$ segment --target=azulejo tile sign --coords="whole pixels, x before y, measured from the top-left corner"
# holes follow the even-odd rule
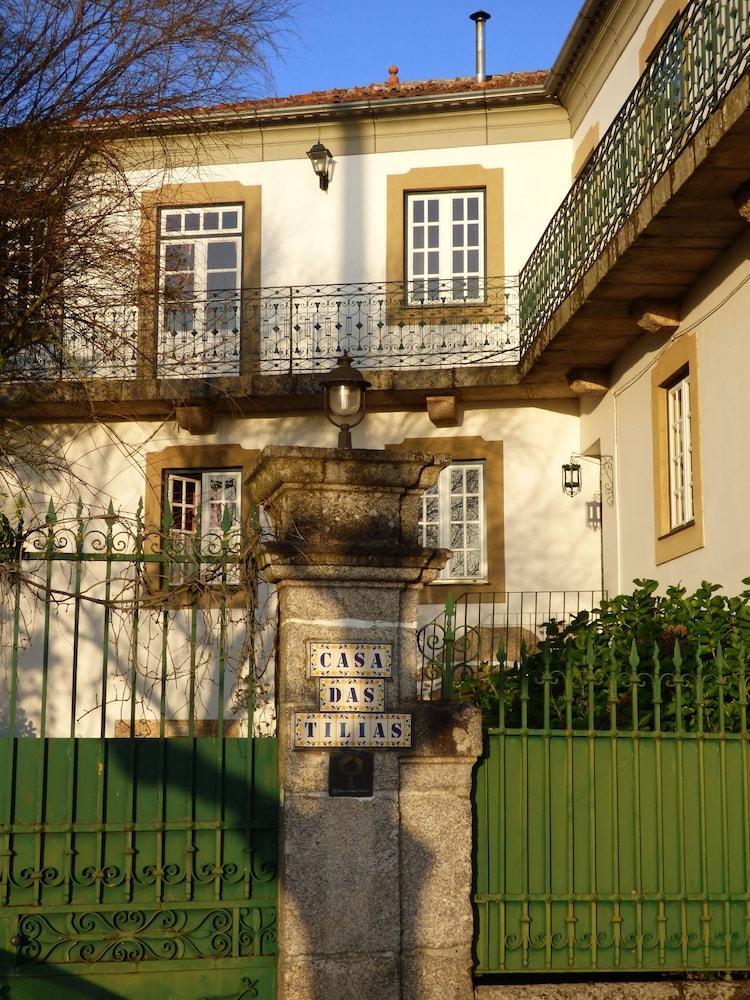
[[[295,712],[294,723],[294,748],[338,748],[342,747],[407,748],[411,746],[411,715],[404,713],[386,713],[385,708],[385,688],[392,671],[392,643],[351,642],[337,643],[314,641],[308,642],[308,673],[319,685],[319,712]]]

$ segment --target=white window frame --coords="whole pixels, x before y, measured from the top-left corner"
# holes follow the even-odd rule
[[[690,376],[688,372],[667,388],[667,417],[670,514],[670,530],[675,530],[693,522],[695,515],[692,446]]]
[[[420,542],[423,546],[452,549],[453,554],[435,582],[474,582],[487,580],[487,545],[486,514],[484,488],[485,464],[483,460],[454,461],[440,473],[437,483],[422,494],[419,527]],[[475,575],[468,572],[467,563],[471,552],[478,552],[478,571]],[[461,499],[461,519],[454,521],[452,517],[452,501]],[[467,489],[468,474],[476,470],[478,474],[476,491]],[[467,545],[470,526],[477,526],[478,545]],[[455,490],[454,472],[462,474],[462,489]],[[455,537],[454,528],[461,536],[463,544],[455,547],[450,543]],[[436,506],[430,501],[437,497],[437,516],[430,516],[430,510]]]
[[[464,190],[407,192],[405,203],[405,255],[406,299],[409,304],[475,303],[484,301],[486,292],[486,191],[482,188]]]
[[[211,366],[216,351],[223,358],[229,350],[239,356],[239,341],[241,326],[241,298],[242,294],[244,205],[236,204],[164,207],[159,209],[159,303],[160,353],[173,360],[188,361],[196,359],[196,336],[209,338],[197,349],[197,359]],[[190,246],[192,253],[192,267],[184,268],[184,274],[192,279],[192,287],[186,290],[183,301],[170,292],[170,275],[179,275],[183,269],[167,270],[169,248],[179,245]],[[235,247],[235,267],[209,267],[210,247],[223,244]],[[234,291],[224,289],[213,291],[209,288],[211,273],[224,274],[234,272]],[[234,226],[231,218],[235,214]]]
[[[239,547],[240,541],[242,469],[213,469],[209,470],[178,470],[165,472],[165,503],[169,504],[172,517],[172,526],[170,531],[172,550],[177,554],[184,552],[191,553],[199,539],[201,552],[215,556],[219,555],[223,532],[220,526],[226,504],[233,504],[232,523],[228,537],[229,551],[236,551]],[[190,564],[176,562],[170,573],[170,583],[183,583],[196,574],[190,574]],[[200,565],[200,578],[210,581],[217,571],[217,565],[207,562]],[[236,584],[239,578],[238,567],[233,565],[228,567],[225,583]],[[212,496],[211,481],[219,478],[225,480],[221,497]],[[234,480],[234,500],[227,501],[225,493],[226,480]],[[193,486],[193,503],[185,503],[188,483]],[[175,500],[175,487],[181,484],[184,488],[181,500]],[[212,513],[215,509],[215,525],[211,527]],[[185,527],[188,521],[192,522],[192,527]],[[184,517],[189,510],[191,518]]]

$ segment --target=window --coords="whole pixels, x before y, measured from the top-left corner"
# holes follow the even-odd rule
[[[436,484],[423,494],[421,514],[419,524],[421,544],[428,547],[450,548],[453,554],[439,576],[440,580],[473,580],[485,578],[487,574],[484,505],[484,462],[457,462],[442,471]]]
[[[676,337],[664,350],[652,370],[652,415],[654,472],[655,562],[659,565],[703,547],[702,477],[701,473],[698,359],[696,339],[691,333]]]
[[[239,569],[234,558],[239,552],[241,472],[237,470],[219,470],[207,471],[185,470],[165,473],[165,500],[171,514],[170,537],[170,552],[174,558],[170,566],[170,584],[181,584],[198,576],[205,581],[238,583]],[[222,556],[222,543],[227,536],[230,559],[225,566]]]
[[[163,297],[164,323],[167,328],[190,329],[202,321],[210,328],[239,327],[239,296],[241,288],[241,255],[242,205],[233,206],[161,210],[161,250],[160,259]]]
[[[407,297],[409,302],[431,301],[474,302],[483,300],[485,292],[485,194],[483,190],[465,191],[409,193],[406,197],[406,259]]]
[[[694,515],[691,431],[690,390],[690,379],[688,373],[667,390],[670,517],[670,526],[672,530],[693,521]]]

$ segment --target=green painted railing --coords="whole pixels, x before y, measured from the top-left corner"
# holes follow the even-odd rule
[[[90,517],[81,502],[67,519],[50,506],[40,524],[0,520],[0,845],[0,984],[9,984],[10,996],[96,997],[141,1000],[274,997],[276,972],[277,740],[253,737],[254,685],[251,666],[254,605],[250,597],[248,554],[225,511],[215,538],[183,540],[174,534],[168,510],[160,530],[145,526],[140,510],[132,519],[110,511]]]
[[[496,673],[497,718],[487,734],[487,749],[476,775],[475,800],[477,838],[475,900],[477,919],[476,972],[480,975],[615,973],[750,970],[750,752],[747,727],[749,666],[744,651],[682,654],[678,644],[671,656],[655,648],[652,656],[594,655],[593,649],[565,657],[542,653]]]
[[[521,354],[526,353],[549,318],[568,295],[637,206],[750,66],[750,9],[748,0],[693,0],[680,15],[596,149],[584,171],[572,187],[520,273]]]

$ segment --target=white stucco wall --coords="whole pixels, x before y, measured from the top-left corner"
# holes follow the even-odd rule
[[[307,157],[248,163],[228,163],[200,168],[175,168],[164,179],[171,184],[233,180],[262,187],[262,282],[263,286],[373,281],[385,281],[387,175],[402,173],[414,168],[468,164],[504,169],[504,208],[505,274],[517,274],[569,186],[571,147],[569,139],[509,143],[497,146],[469,146],[432,150],[416,150],[335,157],[333,178],[326,194],[320,190]],[[135,189],[157,187],[154,173],[132,174]]]
[[[409,438],[478,436],[490,441],[503,440],[506,586],[508,590],[598,589],[600,578],[599,534],[586,526],[586,502],[596,487],[591,478],[581,496],[571,500],[561,492],[560,467],[579,446],[578,400],[560,400],[546,404],[510,403],[465,409],[460,427],[436,429],[425,412],[371,412],[353,434],[356,447],[380,448]],[[220,416],[211,435],[191,435],[178,429],[173,421],[87,425],[63,425],[50,432],[56,450],[76,473],[79,483],[50,479],[37,490],[37,501],[41,506],[51,493],[56,503],[80,487],[85,503],[100,511],[112,500],[117,511],[133,512],[145,489],[145,454],[173,445],[236,444],[255,449],[270,445],[306,445],[332,447],[337,433],[322,415],[238,418]]]
[[[602,400],[582,402],[581,443],[584,449],[599,439],[602,452],[615,456],[617,506],[608,520],[605,507],[604,540],[605,587],[613,591],[629,590],[634,577],[656,578],[662,586],[680,582],[693,590],[704,578],[724,586],[727,593],[739,592],[742,579],[750,575],[750,542],[747,498],[750,493],[750,397],[747,390],[747,372],[750,367],[748,320],[750,313],[750,233],[736,243],[717,266],[692,291],[683,304],[683,319],[676,336],[694,334],[697,341],[698,366],[697,387],[700,409],[699,428],[702,463],[704,547],[657,566],[655,559],[655,533],[651,388],[651,370],[666,339],[645,337],[616,367],[612,390]]]

